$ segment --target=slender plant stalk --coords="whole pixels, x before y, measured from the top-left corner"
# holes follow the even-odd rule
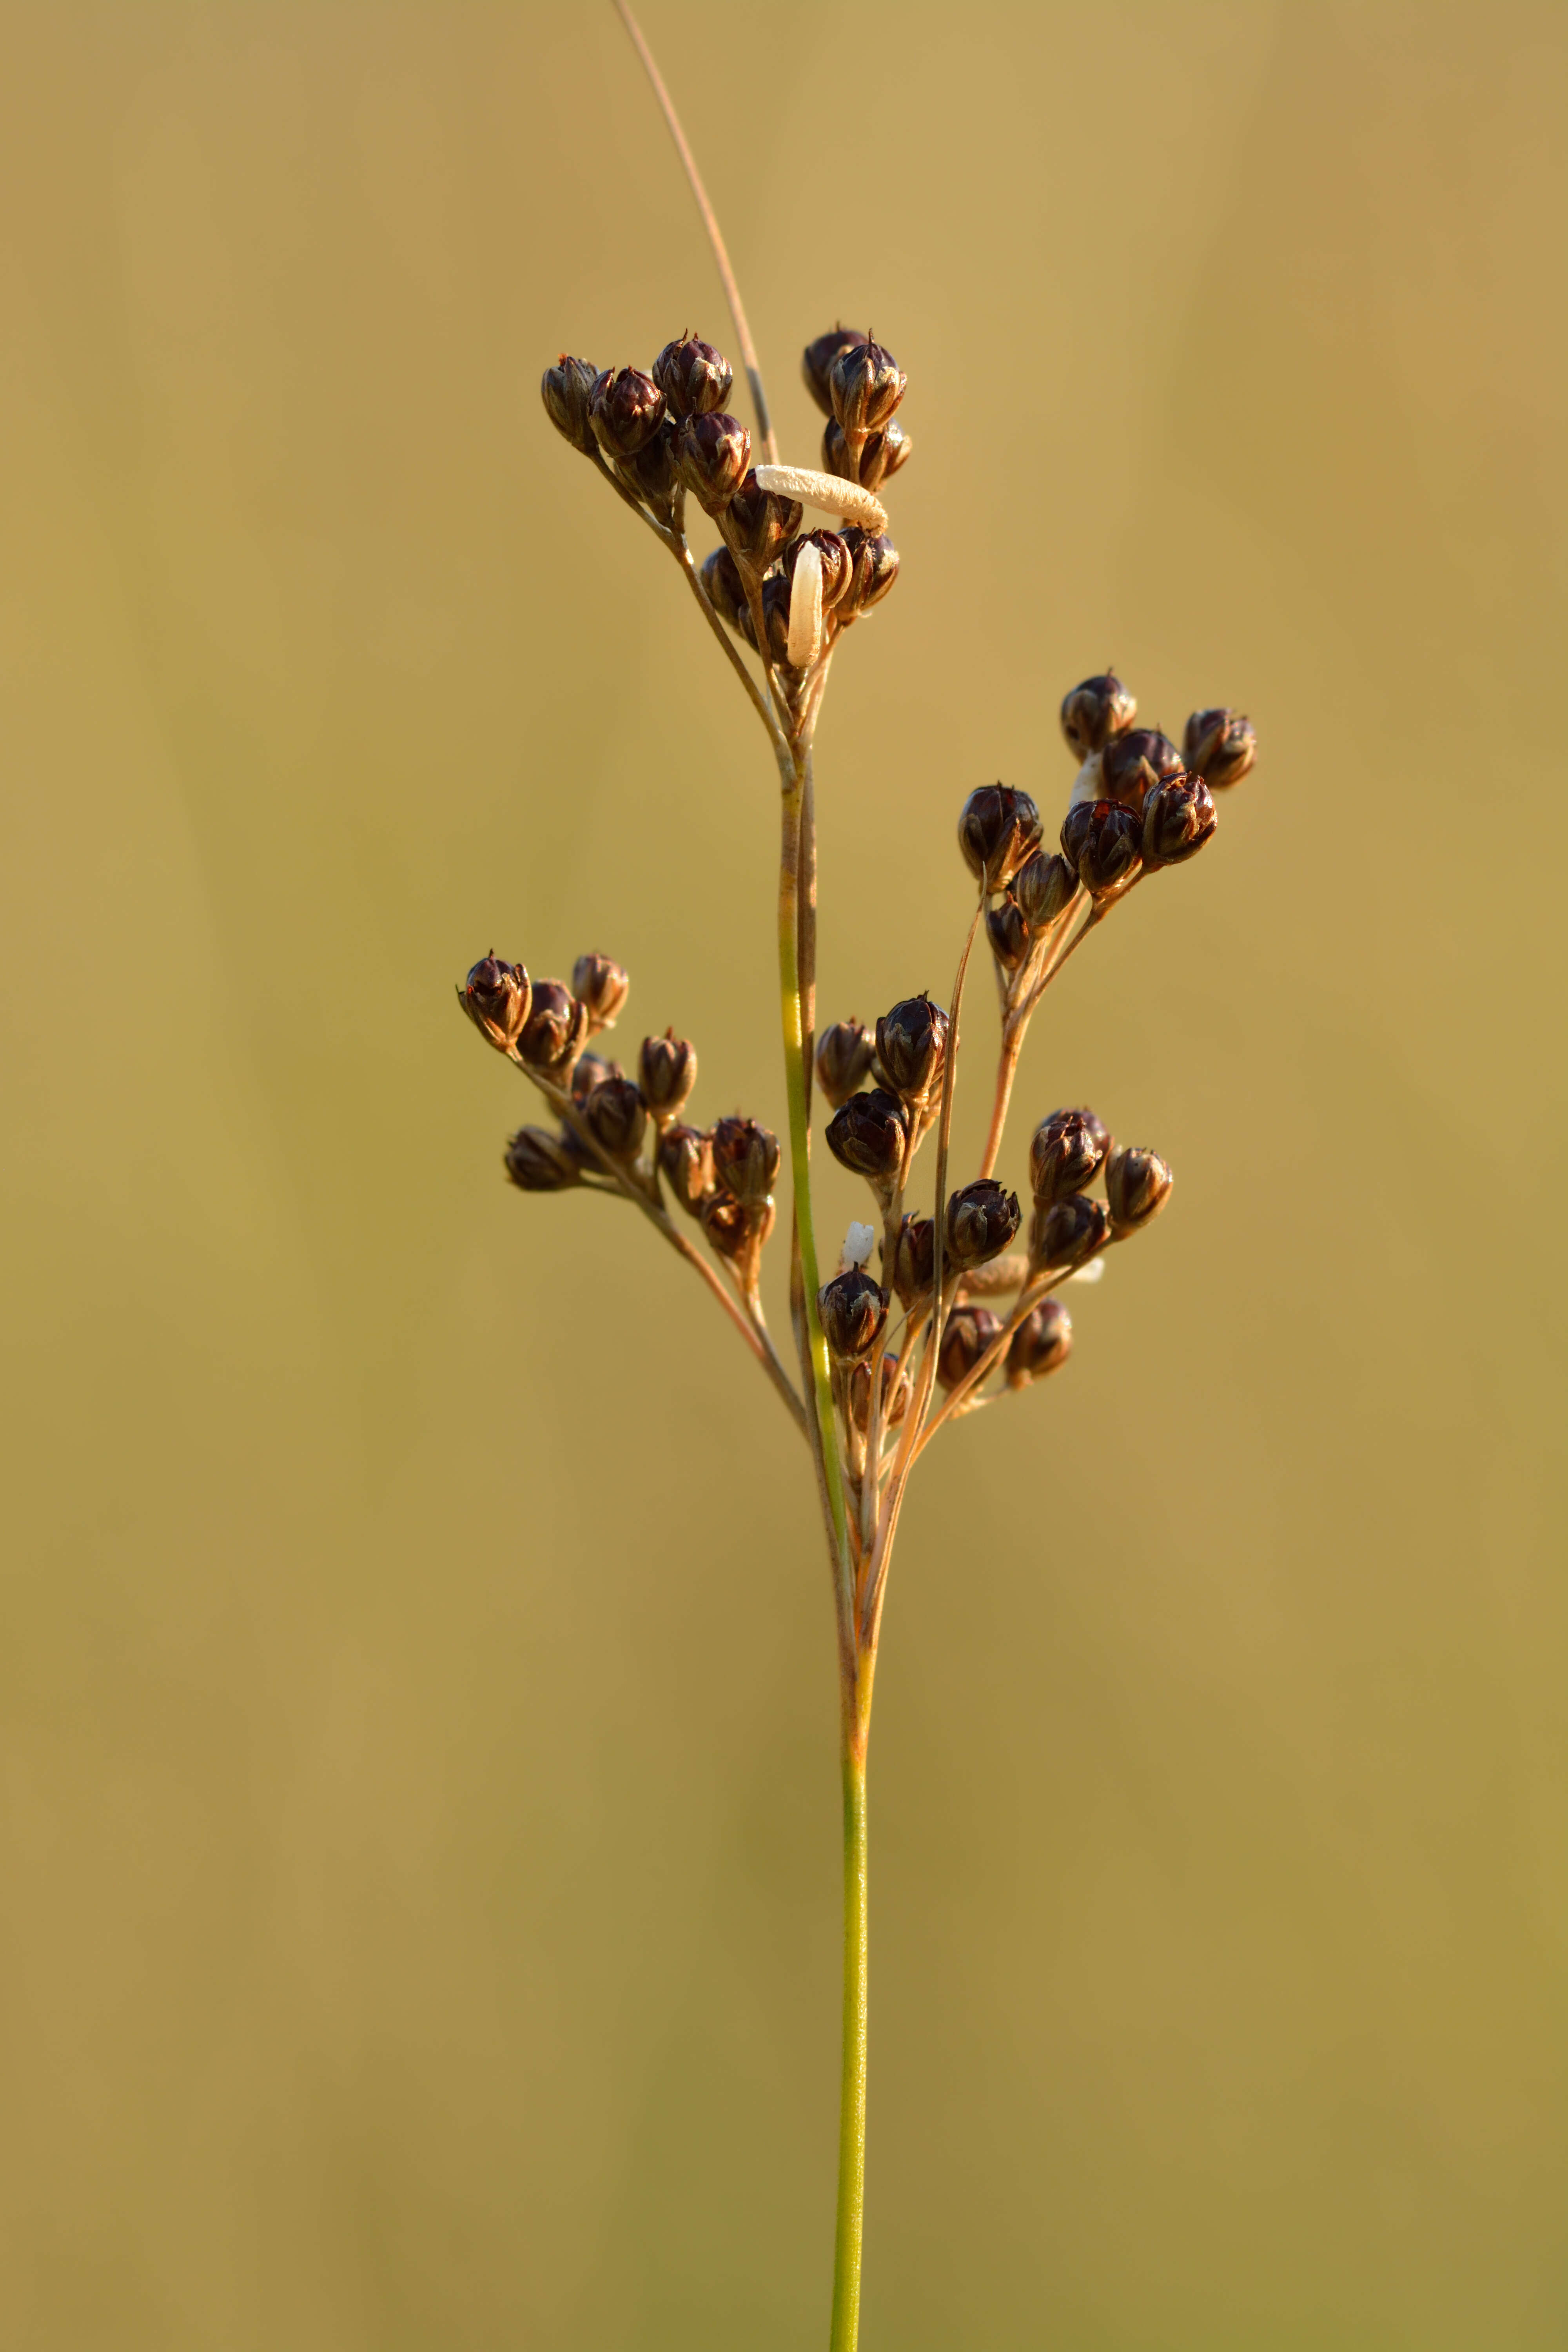
[[[857,1740],[855,1714],[847,1706],[845,1751],[842,1762],[844,1860],[843,2039],[840,2099],[839,2153],[830,2352],[855,2352],[858,2330],[865,2192],[868,2040],[868,1930],[867,1769],[864,1727]]]

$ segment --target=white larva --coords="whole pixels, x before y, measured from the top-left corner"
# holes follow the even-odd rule
[[[806,504],[859,526],[879,536],[887,530],[888,511],[871,493],[839,477],[808,468],[764,465],[755,468],[756,482],[764,490]]]
[[[823,583],[820,551],[809,540],[801,548],[795,562],[791,586],[785,659],[796,669],[808,668],[816,659],[821,649]]]
[[[842,1253],[843,1265],[847,1267],[864,1267],[869,1261],[876,1240],[875,1229],[871,1224],[853,1221],[848,1227]]]

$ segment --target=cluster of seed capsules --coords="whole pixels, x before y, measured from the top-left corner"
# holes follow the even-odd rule
[[[526,1192],[636,1189],[661,1211],[668,1197],[696,1220],[744,1298],[755,1297],[762,1250],[774,1224],[773,1188],[782,1159],[778,1138],[757,1121],[742,1116],[721,1118],[710,1129],[698,1129],[681,1119],[697,1078],[697,1049],[671,1030],[641,1041],[636,1077],[588,1048],[588,1042],[614,1025],[630,993],[628,974],[610,958],[593,952],[576,960],[570,988],[557,980],[531,980],[524,967],[489,955],[472,968],[458,992],[464,1009],[488,1040],[520,1066],[560,1109],[557,1127],[525,1126],[509,1139],[503,1161],[509,1180]]]
[[[998,783],[972,793],[959,816],[959,845],[986,900],[985,926],[1001,982],[1005,1022],[1020,1029],[1057,949],[1107,913],[1144,874],[1187,862],[1215,832],[1214,790],[1233,787],[1255,764],[1257,734],[1245,715],[1219,707],[1193,713],[1180,751],[1160,730],[1137,729],[1135,699],[1118,677],[1108,672],[1075,687],[1061,705],[1062,733],[1080,765],[1057,848],[1047,846],[1039,809],[1030,795]],[[952,1192],[943,1208],[942,1266],[953,1300],[942,1323],[936,1377],[944,1390],[968,1392],[981,1372],[999,1369],[1008,1388],[1020,1388],[1064,1364],[1071,1346],[1071,1320],[1058,1298],[1044,1297],[1009,1333],[1001,1318],[967,1293],[1019,1293],[1078,1273],[1158,1215],[1173,1187],[1170,1168],[1152,1150],[1116,1146],[1103,1122],[1086,1108],[1055,1110],[1037,1127],[1030,1147],[1031,1213],[990,1175]],[[911,1319],[931,1307],[937,1235],[932,1219],[891,1212],[901,1201],[913,1156],[938,1113],[948,1049],[949,1014],[923,995],[899,1003],[870,1029],[852,1019],[826,1029],[817,1045],[816,1078],[833,1111],[826,1139],[836,1159],[869,1183],[884,1229],[881,1285],[859,1265],[847,1265],[818,1296],[843,1406],[864,1427],[869,1370],[894,1295]],[[885,1355],[884,1418],[890,1424],[903,1417],[910,1383]],[[1103,1179],[1104,1202],[1089,1192]]]
[[[683,499],[694,499],[717,527],[721,542],[700,567],[701,585],[713,610],[790,685],[816,666],[842,631],[879,604],[894,585],[900,562],[876,492],[909,457],[910,442],[895,417],[907,381],[889,352],[865,333],[839,326],[814,341],[804,352],[805,382],[828,419],[824,439],[824,476],[790,468],[753,468],[750,431],[726,406],[734,383],[731,364],[713,346],[689,333],[664,347],[648,373],[631,366],[605,371],[564,353],[542,379],[543,405],[557,429],[667,532],[683,537]],[[792,485],[841,519],[839,528],[803,530],[804,508]]]

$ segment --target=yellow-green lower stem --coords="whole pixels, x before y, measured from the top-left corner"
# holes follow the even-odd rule
[[[830,2352],[856,2352],[859,2317],[866,2152],[868,1952],[867,1773],[864,1745],[849,1739],[843,1760],[844,1914],[843,2031],[838,2176]]]

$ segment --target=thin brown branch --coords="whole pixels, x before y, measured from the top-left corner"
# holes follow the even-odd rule
[[[740,344],[766,462],[779,463],[778,451],[757,356],[738,286],[717,219],[672,100],[648,45],[626,0],[613,2],[644,68],[688,177],[715,259]]]

